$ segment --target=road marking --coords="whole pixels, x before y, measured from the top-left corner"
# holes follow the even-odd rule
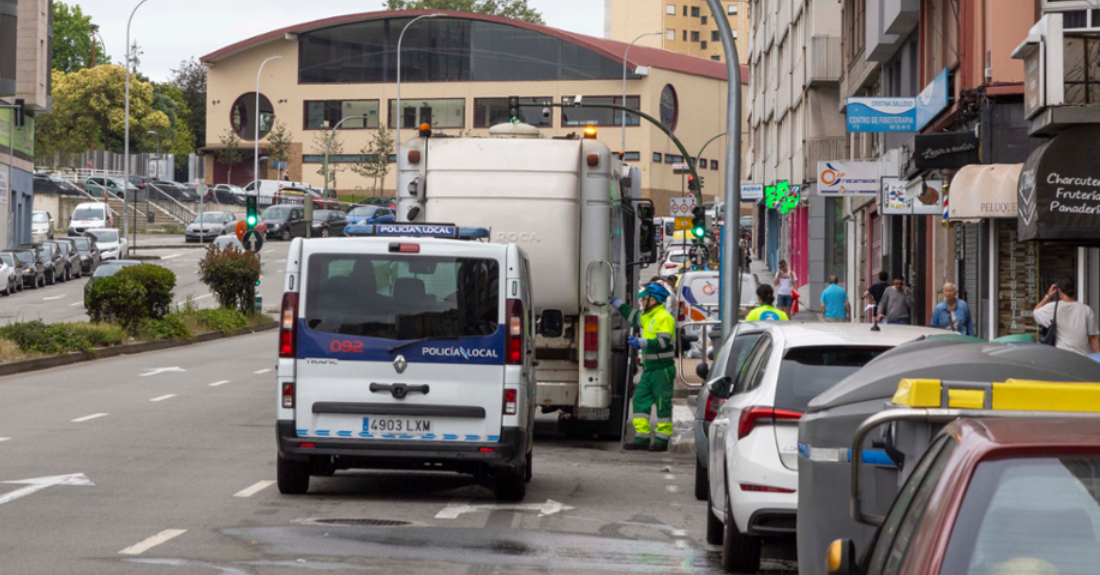
[[[136,544],[119,551],[119,554],[130,555],[139,555],[151,548],[166,542],[188,531],[184,529],[167,529]]]
[[[545,503],[539,504],[470,504],[469,500],[464,500],[452,502],[435,516],[436,519],[454,519],[465,513],[481,511],[498,511],[502,510],[525,511],[539,511],[539,518],[575,508],[549,499]]]
[[[71,422],[84,422],[109,415],[108,413],[97,413],[91,415],[85,416],[71,420]]]
[[[172,259],[180,256],[182,254],[177,253],[175,254],[168,255],[160,257],[163,260]]]
[[[161,396],[148,400],[151,402],[158,402],[172,398],[178,396],[175,394],[169,394]]]
[[[281,269],[276,272],[277,273],[282,273],[286,270]]]
[[[243,498],[247,498],[276,483],[274,480],[264,480],[256,483],[249,487],[234,494],[234,497]]]
[[[666,474],[662,477],[667,480],[674,480],[675,478],[676,477],[672,474]]]
[[[672,493],[678,493],[680,490],[678,486],[672,485],[668,485],[665,489]]]
[[[72,307],[83,305],[84,302],[77,302],[69,305]]]
[[[145,377],[149,376],[167,372],[184,372],[187,371],[177,366],[172,367],[162,368],[147,368],[147,372],[139,375],[141,377]]]
[[[0,437],[0,442],[8,441],[12,438],[8,437]]]
[[[271,253],[275,252],[275,249],[270,249],[268,250],[267,250],[263,253]]]
[[[70,474],[68,475],[51,476],[20,480],[8,481],[2,482],[6,484],[29,485],[27,487],[8,493],[0,497],[0,505],[4,504],[56,485],[85,486],[91,486],[95,485],[82,474]]]
[[[66,294],[62,294],[62,295],[50,297],[43,298],[44,301],[49,301],[61,299],[67,297],[67,295]]]
[[[230,383],[230,380],[222,380],[224,381],[220,381],[209,384],[210,387],[215,387]]]
[[[211,297],[213,297],[213,294],[206,294],[206,295],[191,297],[189,301],[195,301]],[[177,301],[177,305],[185,305],[189,300],[183,300],[178,302]]]
[[[254,374],[263,374],[272,371],[272,369],[268,368],[270,369],[265,369],[259,370],[254,372]]]

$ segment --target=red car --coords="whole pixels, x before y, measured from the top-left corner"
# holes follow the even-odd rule
[[[894,575],[1086,575],[1100,572],[1100,417],[1040,416],[997,418],[995,412],[988,418],[960,419],[946,426],[914,467],[878,531],[870,549],[857,550],[849,539],[834,541],[825,558],[829,574]]]

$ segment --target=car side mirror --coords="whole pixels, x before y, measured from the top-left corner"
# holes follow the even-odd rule
[[[562,336],[564,332],[564,318],[562,310],[543,310],[538,323],[538,332],[545,337],[552,338],[557,338]]]
[[[705,381],[709,377],[710,368],[708,364],[702,362],[696,365],[696,375],[701,379]]]
[[[707,385],[710,394],[717,398],[728,399],[731,395],[730,390],[732,379],[728,376],[723,376],[710,381]]]
[[[826,554],[826,572],[830,575],[858,575],[859,571],[856,558],[855,546],[853,541],[848,539],[837,539],[829,547]]]

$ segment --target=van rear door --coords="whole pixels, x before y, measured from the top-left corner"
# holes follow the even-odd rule
[[[399,244],[338,240],[309,245],[304,263],[304,303],[299,319],[297,342],[297,432],[299,436],[422,441],[495,442],[500,440],[503,397],[505,333],[504,308],[500,286],[505,268],[503,250],[493,249],[495,257],[459,241],[423,241]]]

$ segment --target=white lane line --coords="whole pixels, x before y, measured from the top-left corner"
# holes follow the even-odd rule
[[[61,299],[67,297],[66,293],[58,296],[42,298],[45,301],[49,301]]]
[[[672,485],[668,485],[665,489],[672,493],[677,493],[681,490],[678,486]]]
[[[207,295],[198,296],[190,298],[192,300],[190,301],[195,301],[211,297],[213,297],[213,294],[205,294]],[[183,305],[187,303],[187,300],[184,300],[177,302],[177,305]]]
[[[8,437],[0,437],[0,442],[8,441],[12,438]]]
[[[282,273],[286,270],[281,269],[276,272],[278,273]]]
[[[223,380],[221,381],[220,381],[209,384],[210,387],[215,387],[230,383],[230,380]]]
[[[272,371],[272,369],[264,369],[256,371],[255,370],[254,374],[263,374]]]
[[[160,257],[162,260],[166,260],[175,258],[180,256],[182,254],[177,253],[175,254],[168,255]]]
[[[166,542],[188,531],[184,529],[167,529],[136,544],[119,551],[119,554],[128,555],[139,555],[151,548]]]
[[[175,394],[169,394],[161,396],[148,400],[151,402],[158,402],[166,400],[178,396]]]
[[[71,422],[84,422],[109,415],[108,413],[96,413],[71,420]]]
[[[271,253],[275,252],[275,249],[270,249],[268,250],[267,250],[263,253]]]
[[[667,480],[675,480],[675,476],[672,474],[666,474],[662,477]]]
[[[272,485],[277,482],[273,480],[264,480],[256,483],[251,486],[236,493],[233,497],[243,498],[247,498]]]
[[[77,302],[69,305],[72,307],[83,305],[84,302]]]

